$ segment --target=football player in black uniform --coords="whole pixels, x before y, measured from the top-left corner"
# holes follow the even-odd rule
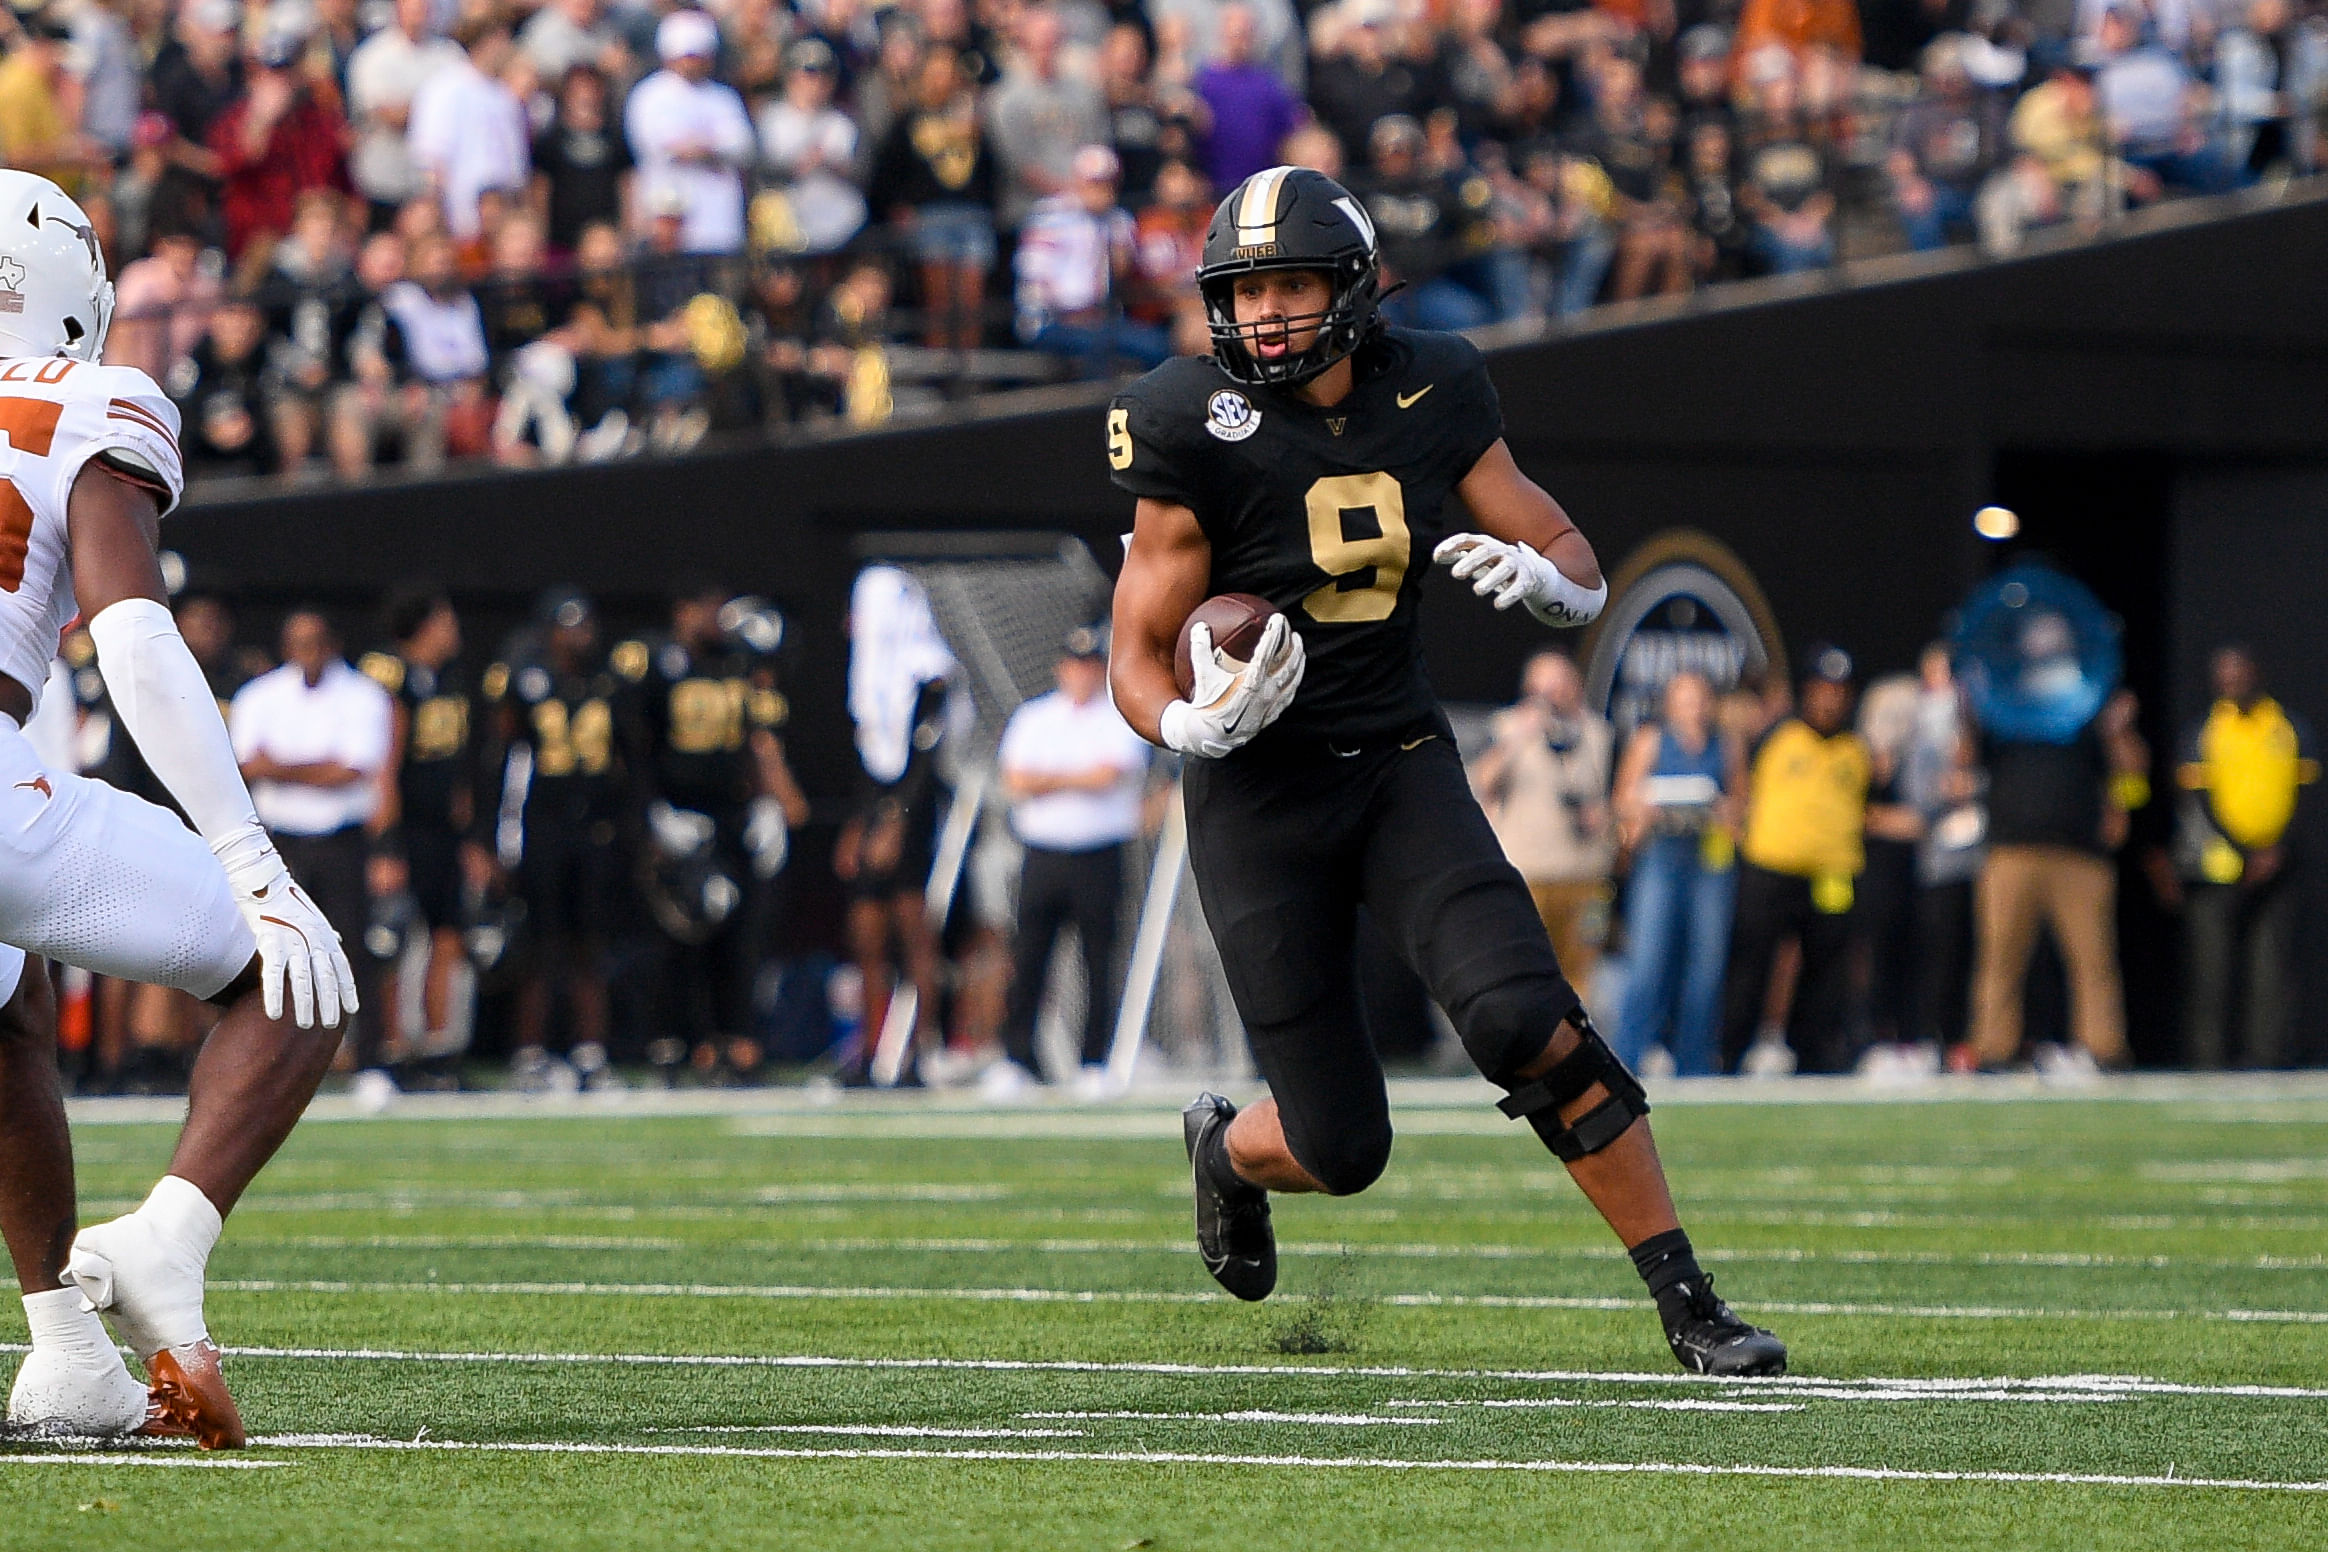
[[[1323,174],[1280,166],[1250,177],[1218,207],[1199,272],[1215,353],[1168,363],[1121,393],[1107,414],[1107,450],[1116,482],[1140,499],[1115,602],[1112,682],[1120,710],[1143,736],[1184,753],[1191,862],[1206,917],[1271,1097],[1242,1110],[1206,1094],[1184,1112],[1200,1250],[1215,1279],[1242,1299],[1266,1297],[1277,1273],[1267,1191],[1357,1193],[1382,1173],[1393,1141],[1382,1069],[1365,1036],[1354,988],[1355,913],[1361,903],[1447,1011],[1480,1071],[1507,1091],[1503,1112],[1529,1121],[1630,1250],[1684,1368],[1723,1376],[1782,1372],[1784,1344],[1738,1319],[1715,1295],[1680,1227],[1651,1136],[1644,1090],[1602,1041],[1561,972],[1526,888],[1487,827],[1420,662],[1416,608],[1425,555],[1503,608],[1522,604],[1549,626],[1584,624],[1607,596],[1593,551],[1555,502],[1520,471],[1502,439],[1499,404],[1479,352],[1461,337],[1381,326],[1375,233],[1362,205]],[[1196,688],[1180,698],[1173,661],[1181,625],[1209,594],[1257,593],[1278,607],[1249,666],[1217,653],[1202,624],[1192,630]],[[1455,500],[1482,532],[1454,532]]]
[[[485,672],[480,688],[495,710],[502,757],[490,763],[492,790],[498,794],[496,834],[516,843],[496,845],[503,865],[514,865],[529,949],[517,1010],[519,1047],[512,1066],[522,1087],[556,1085],[562,1075],[550,1055],[552,1012],[562,985],[567,1005],[565,1038],[557,1042],[582,1083],[593,1086],[607,1073],[607,961],[614,905],[622,877],[617,840],[625,814],[625,767],[617,739],[614,712],[622,687],[600,647],[596,609],[586,594],[554,587],[536,605],[540,636]]]
[[[765,937],[770,884],[787,860],[790,827],[807,818],[807,805],[785,761],[777,731],[787,719],[788,703],[772,683],[759,682],[757,656],[727,628],[733,590],[709,581],[685,586],[674,601],[670,634],[661,640],[635,639],[617,644],[609,661],[631,687],[623,723],[630,742],[635,801],[644,804],[648,865],[644,893],[669,943],[664,984],[675,1004],[673,1025],[690,1045],[698,1070],[748,1078],[761,1067],[761,1050],[751,1036],[752,993]],[[686,1046],[651,1051],[659,1066],[672,1067]]]
[[[424,1053],[445,1049],[454,973],[463,956],[462,901],[465,881],[487,877],[491,860],[482,840],[478,791],[482,722],[459,658],[462,647],[461,622],[448,596],[432,586],[399,588],[384,611],[393,650],[367,653],[358,665],[395,700],[394,773],[370,869],[370,885],[376,900],[410,892],[412,911],[429,937],[429,958],[422,999]],[[395,1047],[402,1027],[395,962],[385,965],[377,995],[387,1045]]]

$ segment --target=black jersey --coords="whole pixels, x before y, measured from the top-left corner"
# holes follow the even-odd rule
[[[528,748],[531,763],[525,810],[529,826],[537,819],[589,823],[619,817],[623,772],[616,741],[615,708],[622,684],[603,661],[569,674],[541,661],[489,666],[481,684],[486,699],[498,706],[508,741]]]
[[[1136,495],[1185,505],[1194,512],[1212,549],[1209,593],[1246,592],[1262,596],[1286,614],[1304,641],[1308,667],[1295,702],[1262,739],[1304,737],[1356,738],[1388,732],[1433,716],[1436,704],[1421,662],[1417,609],[1421,578],[1435,546],[1452,530],[1445,512],[1454,488],[1503,434],[1500,406],[1479,350],[1459,335],[1387,328],[1358,351],[1354,390],[1332,408],[1318,408],[1284,390],[1236,384],[1208,358],[1175,358],[1128,387],[1113,401],[1106,426],[1114,483]]]
[[[435,669],[409,661],[392,652],[370,652],[357,665],[391,694],[404,715],[405,739],[398,779],[401,823],[460,834],[468,833],[475,819],[479,716],[465,673],[457,663]]]
[[[615,646],[609,661],[631,689],[631,726],[641,770],[660,796],[679,807],[707,811],[729,810],[749,803],[759,791],[758,766],[749,740],[755,731],[780,727],[788,717],[788,705],[779,691],[753,681],[754,660],[733,649],[700,655],[677,641],[628,640]]]

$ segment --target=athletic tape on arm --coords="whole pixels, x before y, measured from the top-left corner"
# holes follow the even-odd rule
[[[93,618],[88,626],[115,710],[148,763],[206,839],[214,842],[239,828],[256,824],[255,810],[211,690],[166,607],[150,599],[131,598],[114,603]]]

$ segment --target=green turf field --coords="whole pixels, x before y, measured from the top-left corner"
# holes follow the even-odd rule
[[[1359,1200],[1278,1200],[1286,1266],[1278,1298],[1255,1308],[1217,1297],[1190,1249],[1177,1116],[1161,1103],[1096,1110],[974,1111],[913,1102],[706,1101],[706,1113],[310,1121],[252,1193],[214,1258],[210,1311],[258,1447],[231,1459],[185,1451],[0,1451],[0,1547],[463,1547],[1513,1548],[1518,1547],[2321,1547],[2328,1531],[2328,1088],[2287,1085],[1960,1102],[1659,1104],[1656,1127],[1699,1250],[1733,1303],[1793,1344],[1790,1379],[1726,1384],[1679,1377],[1629,1267],[1541,1146],[1467,1090],[1418,1089],[1386,1180]],[[121,1210],[159,1171],[171,1132],[159,1123],[80,1126],[85,1219]],[[10,1302],[0,1342],[24,1337]]]

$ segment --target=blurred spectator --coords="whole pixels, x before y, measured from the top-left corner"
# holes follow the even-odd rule
[[[2210,663],[2216,702],[2186,733],[2180,755],[2175,853],[2185,921],[2188,969],[2183,1056],[2189,1065],[2207,1070],[2229,1065],[2266,1069],[2284,1065],[2292,1055],[2290,1023],[2294,1004],[2295,920],[2303,884],[2291,837],[2303,788],[2319,780],[2318,754],[2309,730],[2266,693],[2262,674],[2251,649],[2228,645],[2216,651]]]
[[[519,36],[520,46],[545,82],[561,83],[577,68],[589,68],[603,77],[620,77],[629,68],[629,52],[620,30],[608,22],[606,0],[547,0],[525,22]]]
[[[2039,930],[2049,926],[2069,975],[2071,1030],[2079,1049],[2069,1060],[2109,1068],[2126,1063],[2123,1003],[2116,944],[2116,875],[2112,857],[2127,835],[2127,804],[2113,788],[2113,777],[2146,771],[2148,755],[2134,729],[2135,697],[2121,689],[2089,724],[2064,744],[1983,736],[1981,762],[1989,773],[1989,846],[1976,891],[1977,940],[1972,1042],[1981,1065],[2001,1068],[2017,1059],[2022,1042],[2024,985]],[[2047,651],[2032,639],[2022,644],[2034,667],[2046,660]],[[2057,617],[2032,620],[2031,638]]]
[[[269,414],[283,469],[297,473],[328,431],[337,384],[350,367],[349,346],[368,306],[403,276],[404,246],[393,233],[375,233],[351,262],[336,198],[314,194],[303,200],[291,236],[278,246],[256,299],[268,317],[271,365]]]
[[[1973,764],[1975,744],[1967,727],[1946,644],[1927,647],[1920,661],[1921,694],[1917,710],[1917,726],[1906,769],[1905,795],[1923,819],[1917,855],[1917,900],[1915,930],[1918,976],[1913,1040],[1946,1052],[1965,1039],[1973,950],[1973,892],[1985,856],[1986,816],[1983,776]]]
[[[2116,0],[2104,12],[2092,46],[2100,62],[2095,89],[2112,145],[2128,164],[2152,174],[2163,186],[2199,193],[2221,192],[2236,185],[2239,173],[2210,141],[2201,114],[2202,88],[2183,61],[2159,40],[2145,38],[2143,14],[2128,0]]]
[[[1406,290],[1386,300],[1384,312],[1392,321],[1423,329],[1452,330],[1482,326],[1500,316],[1492,277],[1480,271],[1494,240],[1491,184],[1475,172],[1442,173],[1423,162],[1424,136],[1421,126],[1405,115],[1389,115],[1374,124],[1371,143],[1372,165],[1367,175],[1352,182],[1375,224],[1388,283],[1405,282]]]
[[[367,828],[380,812],[382,780],[391,756],[393,707],[385,690],[344,661],[336,631],[320,611],[299,608],[286,618],[282,632],[283,666],[253,679],[235,694],[228,718],[231,739],[259,819],[303,886],[346,944],[361,944],[368,919]],[[359,1012],[348,1019],[346,1038],[360,1067],[376,1066],[375,1020]],[[228,307],[219,317],[248,312],[252,334],[258,329],[255,310]]]
[[[209,312],[207,332],[188,357],[185,388],[177,395],[183,405],[184,445],[190,473],[251,475],[274,472],[279,466],[270,417],[264,320],[257,306],[239,296],[221,303]]]
[[[1110,28],[1101,52],[1101,89],[1109,126],[1107,140],[1120,161],[1120,190],[1125,203],[1136,208],[1148,202],[1157,176],[1167,156],[1186,156],[1193,148],[1190,117],[1203,115],[1203,107],[1183,89],[1159,90],[1153,79],[1146,32],[1127,20]]]
[[[1698,279],[1711,284],[1742,278],[1750,270],[1752,239],[1736,175],[1734,131],[1726,119],[1711,117],[1699,120],[1688,130],[1684,154],[1683,182],[1691,226],[1699,245],[1692,261]]]
[[[1020,337],[1032,347],[1076,360],[1084,376],[1109,376],[1119,359],[1147,369],[1172,353],[1165,330],[1125,316],[1122,304],[1125,286],[1133,271],[1135,236],[1134,220],[1116,202],[1117,159],[1107,147],[1092,144],[1074,155],[1070,189],[1040,201],[1028,216],[1015,257],[1017,324]]]
[[[61,19],[39,10],[23,15],[18,24],[20,42],[0,65],[0,158],[6,165],[49,177],[71,194],[83,193],[85,172],[106,162],[108,149],[83,134],[76,123],[82,93],[67,73],[65,47],[72,33]]]
[[[1852,0],[1745,0],[1738,16],[1735,55],[1744,71],[1784,69],[1794,79],[1805,112],[1820,116],[1842,105],[1861,52],[1862,40],[1858,9]]]
[[[1065,76],[1060,67],[1061,22],[1051,6],[1036,4],[1020,13],[1011,64],[984,104],[985,120],[1002,174],[997,215],[1005,228],[1018,228],[1039,200],[1067,192],[1073,175],[1071,164],[1079,148],[1107,141],[1107,115],[1099,93],[1090,84]]]
[[[774,245],[781,251],[825,253],[841,248],[866,224],[867,203],[849,176],[857,151],[857,126],[833,104],[839,64],[830,45],[814,37],[797,42],[788,53],[783,95],[760,110],[758,129],[762,159],[783,200],[791,241]]]
[[[1748,248],[1764,273],[1792,274],[1833,264],[1836,250],[1833,229],[1836,201],[1829,186],[1831,171],[1827,158],[1802,134],[1800,122],[1789,109],[1773,113],[1756,126],[1758,141],[1748,153],[1744,201],[1753,221]]]
[[[993,207],[996,194],[995,166],[959,56],[940,48],[924,55],[914,106],[895,121],[875,160],[871,181],[870,204],[904,233],[919,265],[926,341],[933,348],[974,348],[982,334],[984,284],[996,256]]]
[[[515,52],[510,26],[499,10],[487,10],[462,20],[453,37],[465,57],[431,75],[413,94],[406,142],[412,161],[441,201],[447,229],[464,244],[480,236],[479,199],[487,190],[520,191],[528,184],[530,130],[525,106],[499,77]]]
[[[172,123],[178,137],[174,149],[204,171],[216,170],[205,147],[214,122],[241,92],[242,60],[239,36],[240,8],[233,0],[186,0],[172,34],[157,51],[149,75],[156,108]]]
[[[350,168],[356,188],[372,205],[379,220],[423,192],[425,185],[423,170],[415,163],[407,137],[413,104],[421,87],[435,74],[462,61],[461,46],[437,34],[432,24],[433,0],[395,0],[392,23],[371,34],[355,51],[347,66],[347,94],[356,137]]]
[[[896,122],[911,110],[919,89],[924,50],[919,22],[899,8],[884,12],[872,69],[859,73],[853,84],[853,116],[860,130],[859,170],[869,176],[874,158]]]
[[[1702,675],[1685,669],[1669,679],[1662,696],[1662,718],[1633,732],[1616,779],[1613,800],[1625,847],[1633,857],[1625,902],[1626,981],[1611,1041],[1628,1064],[1638,1069],[1650,1046],[1663,1040],[1681,1077],[1720,1073],[1722,994],[1737,887],[1736,838],[1744,807],[1745,770],[1739,746],[1715,724],[1712,687]]]
[[[1168,161],[1158,174],[1153,198],[1136,219],[1136,286],[1128,309],[1135,318],[1170,329],[1177,354],[1203,354],[1211,347],[1194,278],[1215,203],[1202,177],[1183,161]]]
[[[927,1051],[937,1048],[939,949],[928,915],[926,891],[945,791],[940,774],[941,752],[954,721],[948,710],[958,663],[940,635],[923,587],[900,568],[880,564],[863,569],[853,585],[849,610],[848,704],[863,776],[852,814],[836,842],[832,868],[849,895],[848,936],[864,989],[864,1021],[856,1074],[867,1071],[892,1012],[891,949],[895,944],[906,972],[894,994],[912,1001],[898,1010],[911,1046]]]
[[[1799,1071],[1847,1071],[1853,1054],[1845,1048],[1851,937],[1849,919],[1864,858],[1862,839],[1871,769],[1866,743],[1850,726],[1854,670],[1849,654],[1820,644],[1807,653],[1797,712],[1771,728],[1752,757],[1725,1001],[1723,1066],[1736,1071],[1751,1039],[1771,1040],[1773,1031],[1758,1031],[1779,945],[1789,937],[1800,942],[1800,968],[1791,1020],[1783,1035]]]
[[[215,254],[207,262],[200,238],[190,231],[168,230],[157,235],[151,254],[128,265],[118,273],[114,316],[104,349],[106,362],[139,368],[168,389],[180,363],[186,359],[207,328],[209,310],[224,293]]]
[[[1396,0],[1342,0],[1337,12],[1340,28],[1338,49],[1321,58],[1310,78],[1309,101],[1319,120],[1348,148],[1370,144],[1376,124],[1386,116],[1399,115],[1418,122],[1440,103],[1440,84],[1434,71],[1422,70],[1392,53]]]
[[[755,157],[754,138],[741,96],[712,76],[719,43],[718,25],[702,11],[678,10],[666,15],[656,29],[656,48],[664,66],[634,87],[623,113],[626,131],[649,196],[675,195],[682,212],[681,246],[690,253],[734,253],[743,247],[744,188],[741,170]]]
[[[2004,126],[1996,98],[1977,89],[1964,62],[1964,36],[1948,33],[1926,46],[1922,62],[1923,94],[1901,113],[1886,164],[1903,229],[1912,249],[1927,251],[1970,233],[1975,196],[2000,156]]]
[[[338,394],[333,409],[332,446],[334,466],[343,478],[357,478],[367,471],[384,435],[400,438],[405,464],[423,470],[440,466],[447,452],[449,419],[455,412],[480,407],[489,358],[480,307],[459,277],[453,246],[439,235],[415,243],[408,259],[409,278],[390,285],[367,309],[348,348],[355,379]]]
[[[634,408],[647,419],[646,434],[657,450],[682,449],[698,441],[710,425],[705,399],[711,385],[696,332],[709,320],[715,325],[720,308],[734,314],[720,294],[720,263],[709,255],[688,252],[685,245],[686,208],[675,190],[656,193],[648,240],[637,256],[634,290],[641,346]]]
[[[1190,85],[1205,105],[1210,123],[1204,139],[1204,169],[1214,188],[1229,190],[1256,172],[1278,164],[1281,144],[1308,114],[1304,105],[1277,72],[1258,59],[1259,33],[1253,9],[1242,2],[1220,7],[1218,37],[1213,53]]]
[[[1617,229],[1611,290],[1617,300],[1684,291],[1693,283],[1692,238],[1681,208],[1682,183],[1673,161],[1675,121],[1670,101],[1645,95],[1640,68],[1628,59],[1613,57],[1603,63],[1596,78],[1591,119],[1574,135],[1573,150],[1599,167],[1614,194],[1613,216]]]
[[[245,92],[216,119],[210,134],[210,148],[218,158],[223,184],[221,202],[227,257],[235,262],[255,239],[279,237],[290,230],[296,199],[309,190],[350,191],[345,147],[348,128],[334,105],[322,99],[298,69],[300,50],[296,37],[271,30],[248,55]]]
[[[1608,802],[1614,736],[1606,720],[1585,706],[1582,679],[1570,656],[1549,649],[1531,656],[1524,671],[1521,700],[1493,719],[1490,745],[1473,765],[1470,781],[1508,858],[1526,882],[1564,971],[1575,984],[1586,985],[1604,940],[1615,837]]]
[[[1917,735],[1922,690],[1916,677],[1904,674],[1882,677],[1869,686],[1860,705],[1859,730],[1871,758],[1865,822],[1864,865],[1857,884],[1852,926],[1855,937],[1850,1038],[1863,1051],[1863,1064],[1893,1057],[1908,1043],[1915,1019],[1913,1003],[1917,957],[1917,862],[1925,822],[1909,791],[1908,768]]]
[[[578,247],[583,229],[594,223],[609,223],[619,230],[628,226],[633,162],[627,138],[610,118],[610,86],[605,74],[585,64],[569,70],[560,79],[554,116],[532,146],[536,206],[546,219],[549,246],[555,254],[569,255]]]
[[[117,164],[130,149],[141,110],[143,58],[125,12],[125,0],[83,0],[69,13],[72,53],[67,65],[81,85],[80,129]]]
[[[1106,689],[1106,634],[1097,628],[1072,631],[1056,669],[1057,689],[1021,704],[1004,729],[997,757],[1005,794],[1011,802],[1011,829],[1026,850],[1019,885],[1013,973],[1005,1035],[1008,1059],[1029,1076],[1041,1074],[1034,1037],[1059,931],[1072,925],[1079,941],[1086,992],[1081,1046],[1082,1081],[1095,1086],[1103,1080],[1116,1020],[1115,946],[1125,890],[1124,847],[1139,834],[1143,780],[1150,749],[1123,721]]]

